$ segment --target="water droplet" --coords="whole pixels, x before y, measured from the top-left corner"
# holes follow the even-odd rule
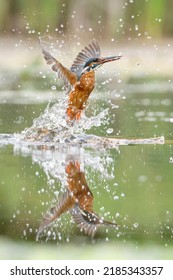
[[[140,225],[138,223],[134,223],[133,226],[135,228],[136,228]]]
[[[109,134],[113,133],[114,129],[113,128],[109,128],[106,130],[107,134]]]
[[[135,29],[137,32],[139,28],[138,25],[135,25]]]
[[[56,90],[56,86],[52,86],[51,88],[54,92]]]
[[[169,163],[173,163],[173,157],[170,157],[169,162]]]

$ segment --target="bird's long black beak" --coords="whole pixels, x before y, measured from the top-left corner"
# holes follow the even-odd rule
[[[117,60],[118,60],[123,56],[110,56],[112,57],[99,58],[97,62],[99,66],[100,65],[101,65],[105,63]]]

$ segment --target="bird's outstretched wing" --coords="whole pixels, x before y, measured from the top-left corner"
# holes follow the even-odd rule
[[[85,234],[90,235],[88,236],[94,237],[95,234],[98,226],[98,224],[94,218],[94,214],[93,215],[86,211],[84,211],[77,205],[70,210],[71,216],[72,214],[73,219],[77,226],[80,230],[85,232]],[[93,217],[91,217],[92,215]]]
[[[73,87],[77,80],[76,74],[69,70],[65,67],[51,55],[50,54],[50,53],[43,49],[42,48],[42,52],[47,63],[47,64],[52,65],[53,63],[52,70],[56,72],[57,72],[58,78],[62,79],[66,88],[70,88]]]
[[[100,47],[97,41],[93,40],[90,44],[80,51],[70,69],[70,70],[75,73],[77,77],[80,75],[86,62],[91,58],[99,58],[101,54],[100,49]]]
[[[75,203],[73,198],[68,190],[67,191],[61,198],[56,205],[49,210],[44,216],[41,223],[37,233],[36,240],[38,240],[40,236],[40,235],[43,231],[46,228],[53,222],[63,213],[67,211],[72,207],[73,207],[74,203]]]
[[[92,212],[89,212],[80,208],[76,203],[74,207],[70,209],[70,214],[71,212],[74,221],[77,225],[80,230],[85,232],[85,234],[87,234],[92,237],[94,237],[98,227],[101,226],[109,226],[117,228],[119,226],[115,223],[111,223],[113,222],[106,221],[99,217],[96,213]]]

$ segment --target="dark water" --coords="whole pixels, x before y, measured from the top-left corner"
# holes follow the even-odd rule
[[[121,139],[127,139],[164,137],[165,141],[161,140],[155,144],[145,141],[141,144],[132,141],[130,146],[128,142],[121,142],[113,147],[90,143],[89,145],[64,143],[53,145],[30,145],[22,143],[16,139],[10,144],[3,134],[19,133],[26,127],[32,126],[32,120],[39,115],[47,105],[45,102],[35,103],[32,99],[28,105],[23,99],[20,103],[14,102],[15,98],[6,98],[6,103],[1,100],[0,111],[0,130],[1,134],[0,151],[0,235],[20,242],[24,240],[35,242],[36,234],[43,216],[52,206],[56,205],[58,199],[63,195],[67,182],[66,166],[69,158],[78,163],[89,188],[94,195],[94,211],[101,217],[106,220],[117,223],[120,227],[116,228],[99,227],[94,238],[94,242],[98,243],[105,241],[141,243],[153,242],[167,247],[172,245],[173,237],[173,151],[172,147],[173,129],[173,115],[172,111],[173,99],[173,92],[169,89],[162,92],[151,89],[145,91],[131,86],[128,94],[118,95],[113,98],[114,94],[106,95],[102,100],[99,95],[93,96],[88,105],[86,114],[89,118],[100,113],[103,109],[108,110],[101,121],[102,125],[91,126],[85,133]],[[80,231],[71,218],[70,213],[65,213],[43,233],[39,242],[44,240],[61,244],[66,243],[71,244],[80,239],[82,243],[93,242],[85,233]]]

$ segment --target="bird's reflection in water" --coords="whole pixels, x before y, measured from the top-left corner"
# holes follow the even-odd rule
[[[117,224],[104,220],[95,213],[93,209],[93,205],[94,197],[86,181],[84,172],[82,172],[80,166],[80,161],[72,159],[68,159],[66,163],[67,187],[65,192],[62,197],[58,200],[57,204],[48,211],[44,216],[41,224],[38,231],[37,236],[37,241],[42,231],[47,227],[65,212],[69,211],[73,219],[77,226],[80,230],[86,232],[84,233],[93,237],[98,227],[103,225],[108,226],[117,227]]]
[[[102,155],[100,151],[84,149],[83,147],[64,145],[65,144],[53,146],[45,145],[27,145],[15,145],[14,149],[15,155],[21,153],[25,156],[31,156],[33,163],[37,163],[44,171],[47,176],[48,182],[53,178],[55,184],[52,188],[56,191],[60,191],[61,195],[58,194],[58,198],[51,208],[44,214],[37,232],[36,240],[40,239],[43,235],[47,235],[49,231],[48,229],[55,228],[56,224],[53,224],[62,216],[61,223],[63,220],[63,214],[67,212],[70,214],[74,222],[80,230],[84,232],[84,234],[94,237],[94,236],[99,226],[105,226],[117,228],[117,224],[112,222],[106,221],[103,218],[96,214],[93,208],[94,198],[93,194],[88,185],[85,175],[85,171],[88,167],[105,178],[110,179],[114,178],[114,159],[105,151]],[[60,189],[56,187],[56,182],[61,185]]]

